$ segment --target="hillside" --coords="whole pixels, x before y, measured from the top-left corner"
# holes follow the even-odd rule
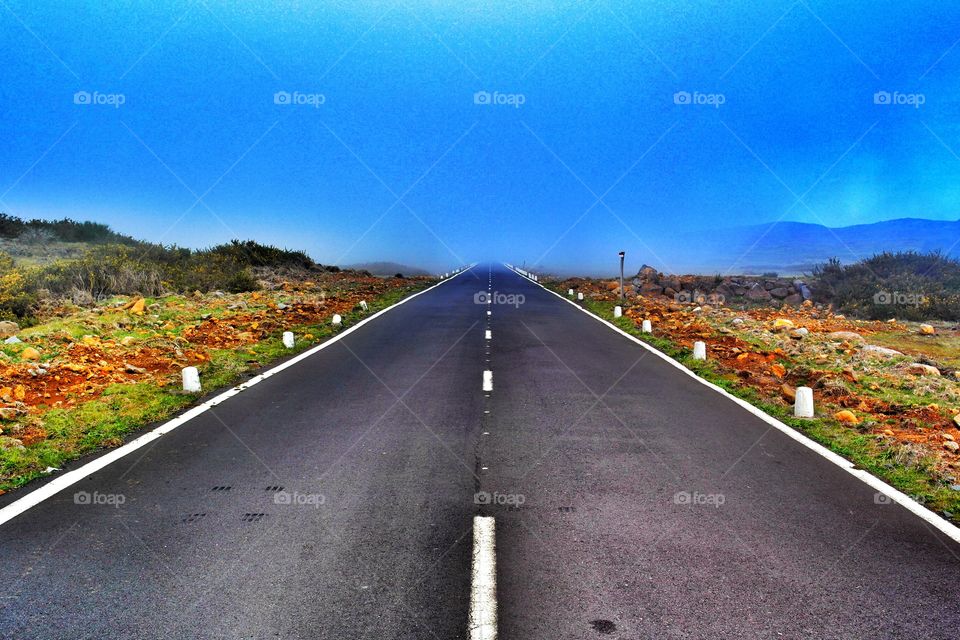
[[[722,228],[677,234],[658,239],[651,245],[671,270],[698,273],[759,273],[774,271],[784,274],[809,273],[815,265],[837,257],[842,263],[852,263],[879,253],[912,251],[920,253],[939,251],[951,257],[960,257],[960,221],[945,221],[906,218],[868,224],[833,228],[817,224],[790,222]]]

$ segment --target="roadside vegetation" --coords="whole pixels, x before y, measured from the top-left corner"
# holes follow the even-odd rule
[[[848,265],[832,260],[814,269],[813,276],[816,282],[814,290],[819,301],[832,303],[841,312],[869,319],[886,319],[891,317],[914,321],[947,320],[960,321],[960,261],[935,253],[923,254],[912,252],[878,254],[868,259]]]
[[[79,251],[41,260],[35,258],[47,249],[17,245],[23,260],[0,254],[0,314],[7,319],[0,321],[0,494],[58,470],[69,461],[104,448],[120,446],[129,435],[194,403],[198,397],[181,392],[180,373],[184,366],[198,366],[205,393],[238,383],[261,367],[314,346],[354,323],[433,283],[432,278],[375,277],[367,273],[317,265],[304,253],[247,242],[234,242],[202,251],[157,246],[118,236],[104,226],[69,222],[31,224],[0,216],[0,234],[58,234],[40,244],[69,242]],[[293,330],[296,340],[293,350],[282,346],[282,332]],[[333,314],[341,315],[342,325],[332,325]]]

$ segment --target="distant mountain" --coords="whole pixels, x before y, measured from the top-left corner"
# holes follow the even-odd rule
[[[392,262],[367,262],[343,266],[342,268],[346,269],[365,270],[375,275],[393,276],[398,273],[408,276],[416,276],[431,275],[427,271],[419,268]]]
[[[784,274],[807,273],[815,265],[834,257],[845,263],[851,263],[885,251],[907,251],[928,252],[938,250],[952,257],[960,257],[960,221],[945,221],[905,218],[868,224],[832,228],[817,224],[784,222],[681,233],[648,243],[661,259],[652,263],[660,270],[697,273],[760,273],[774,271]]]

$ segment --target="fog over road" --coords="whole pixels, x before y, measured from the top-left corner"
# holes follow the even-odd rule
[[[960,611],[960,545],[855,477],[738,405],[535,284],[499,265],[478,265],[380,316],[302,361],[270,377],[0,525],[0,638],[471,638],[470,614],[496,615],[499,638],[533,640],[600,638],[956,638]],[[477,602],[474,520],[493,517],[496,589]],[[42,484],[0,498],[8,506]]]

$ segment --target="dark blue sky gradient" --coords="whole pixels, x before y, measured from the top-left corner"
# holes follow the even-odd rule
[[[197,248],[241,236],[306,250],[323,263],[393,260],[440,269],[471,260],[500,259],[555,268],[593,268],[624,247],[635,263],[652,262],[658,237],[683,231],[791,220],[839,226],[902,217],[960,219],[960,108],[960,6],[953,2],[611,2],[414,2],[362,3],[157,0],[153,2],[2,0],[0,6],[2,135],[0,209],[19,216],[97,219],[133,236]],[[122,106],[74,104],[76,91],[123,94]],[[476,91],[522,94],[522,106],[475,104]],[[276,91],[324,95],[322,106],[275,104]],[[921,106],[874,103],[876,92],[923,95]],[[674,93],[722,94],[723,105],[676,104]]]

